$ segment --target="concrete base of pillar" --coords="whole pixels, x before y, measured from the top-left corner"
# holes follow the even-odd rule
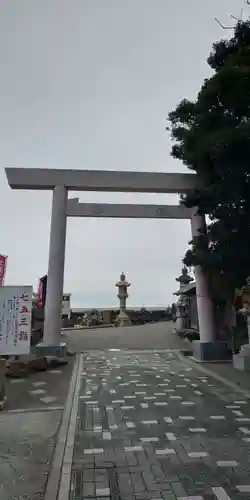
[[[241,350],[238,354],[234,354],[233,357],[233,367],[239,370],[249,372],[250,370],[250,345],[248,344],[243,346],[242,346]]]
[[[231,359],[231,354],[227,342],[201,342],[200,340],[196,340],[192,342],[193,353],[194,357],[199,361],[203,362],[210,361],[225,361]]]
[[[116,319],[116,322],[118,326],[127,326],[131,325],[131,321],[128,315],[123,311],[122,310]]]
[[[54,345],[49,345],[42,342],[36,345],[36,353],[37,357],[54,356],[52,357],[61,358],[66,358],[67,354],[67,346],[65,342],[61,342],[60,344]]]

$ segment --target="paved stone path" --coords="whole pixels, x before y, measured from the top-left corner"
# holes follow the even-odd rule
[[[64,333],[62,339],[66,341],[69,346],[76,352],[80,353],[85,350],[90,349],[106,349],[110,348],[131,349],[180,349],[186,349],[190,347],[184,340],[179,338],[176,334],[173,334],[174,322],[160,322],[158,323],[151,323],[143,325],[122,327],[113,328],[68,331]]]
[[[249,453],[250,431],[250,401],[243,399],[239,392],[233,391],[218,382],[181,362],[175,353],[168,350],[150,351],[115,350],[90,351],[83,354],[83,363],[71,477],[70,500],[98,499],[115,500],[236,500],[250,499],[250,457]]]
[[[48,371],[33,373],[25,378],[9,379],[6,380],[6,388],[7,400],[5,408],[5,411],[31,410],[35,409],[54,408],[63,408],[67,397],[69,384],[75,359],[73,356],[68,358],[69,364]]]
[[[54,449],[62,416],[62,411],[58,410],[50,411],[35,411],[12,413],[0,412],[0,500],[43,500],[46,481],[51,469]]]
[[[78,360],[70,356],[68,365],[49,370],[45,372],[33,373],[23,379],[7,379],[6,384],[7,401],[4,410],[0,412],[0,500],[44,500],[44,492],[52,467],[55,447],[59,438],[58,434],[63,417],[63,411],[67,400],[72,373],[77,372]]]

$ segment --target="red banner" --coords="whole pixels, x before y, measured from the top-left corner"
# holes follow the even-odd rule
[[[41,308],[42,306],[43,290],[43,283],[41,279],[39,280],[37,296],[36,305],[37,308]]]
[[[0,256],[0,286],[3,286],[4,284],[5,277],[6,273],[7,263],[7,256],[1,255]]]

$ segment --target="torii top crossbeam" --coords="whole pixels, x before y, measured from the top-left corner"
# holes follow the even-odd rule
[[[5,169],[9,185],[13,189],[38,190],[52,190],[55,186],[60,185],[67,187],[68,190],[79,191],[133,192],[150,193],[185,193],[191,191],[199,185],[197,174],[187,173],[142,172],[136,171],[117,171],[95,170],[44,169],[26,168],[15,168],[9,167]]]

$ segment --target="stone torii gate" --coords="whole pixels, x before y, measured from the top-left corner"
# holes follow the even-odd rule
[[[198,236],[205,227],[205,217],[198,214],[196,210],[188,209],[181,205],[174,205],[116,204],[80,203],[78,198],[68,199],[68,191],[136,192],[145,193],[188,193],[200,184],[196,174],[126,171],[39,169],[26,168],[5,168],[9,186],[13,189],[38,190],[53,190],[47,288],[47,297],[45,309],[44,340],[43,338],[44,349],[55,348],[60,345],[61,321],[61,306],[62,302],[65,258],[66,226],[67,217],[136,218],[159,219],[190,219],[191,225],[192,237]],[[216,344],[216,339],[212,301],[209,292],[207,280],[200,266],[196,266],[195,272],[200,341],[196,343],[195,351],[197,356],[201,359],[213,358],[218,356]]]

